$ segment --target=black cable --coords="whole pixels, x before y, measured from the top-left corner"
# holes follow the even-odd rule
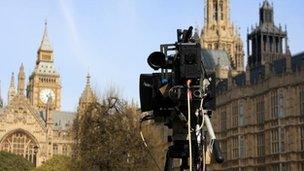
[[[154,162],[157,167],[159,171],[162,171],[162,168],[161,170],[157,162],[152,153],[150,148],[148,147],[148,143],[146,141],[144,137],[141,129],[142,121],[140,121],[140,133],[143,141],[148,152],[148,153]]]
[[[204,64],[202,60],[201,63],[201,69],[203,73],[204,71],[204,77],[207,78],[208,82],[211,84],[210,80],[209,79],[209,75],[208,75],[204,66]]]

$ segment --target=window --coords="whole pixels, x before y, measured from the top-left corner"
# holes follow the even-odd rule
[[[245,157],[246,153],[246,149],[244,140],[244,136],[242,136],[244,135],[240,136],[239,146],[240,152],[240,156],[241,158],[245,158],[246,156]]]
[[[226,46],[224,42],[222,45],[221,45],[223,50],[226,50]]]
[[[267,44],[267,40],[266,36],[263,36],[263,50],[266,51]]]
[[[279,136],[280,135],[279,139],[280,141],[279,152],[285,152],[285,129],[283,128],[279,128],[279,134],[280,132]]]
[[[220,14],[221,20],[224,20],[224,10],[223,1],[221,0],[220,3],[219,7],[220,9]]]
[[[257,117],[257,121],[259,125],[260,125],[264,124],[265,118],[265,106],[264,99],[265,98],[261,97],[257,99],[256,107]]]
[[[227,157],[227,141],[226,140],[222,140],[221,143],[221,148],[223,156],[225,159],[229,159]]]
[[[221,113],[221,131],[225,131],[227,128],[226,121],[227,123],[226,116],[226,112],[225,111]]]
[[[214,0],[213,3],[213,19],[217,21],[218,19],[218,5],[217,0]]]
[[[290,171],[290,163],[282,163],[282,170],[285,171]]]
[[[304,88],[302,88],[300,92],[300,115],[303,116],[304,116]]]
[[[265,134],[263,133],[259,133],[257,136],[257,145],[258,155],[259,157],[263,157],[265,154]]]
[[[255,171],[266,171],[266,166],[259,166],[255,168]]]
[[[284,117],[284,97],[283,92],[281,89],[278,94],[278,117]]]
[[[277,37],[275,40],[276,51],[278,54],[279,50],[279,39]]]
[[[232,140],[232,159],[235,159],[239,157],[239,141],[238,137],[233,137]]]
[[[238,102],[233,102],[232,107],[232,127],[237,127],[238,125]]]
[[[304,151],[304,126],[302,126],[301,129],[300,133],[301,131],[301,151]],[[304,169],[304,168],[303,167],[303,169]]]
[[[279,153],[279,130],[277,129],[273,129],[275,130],[271,130],[271,154],[275,154]]]
[[[53,154],[56,154],[54,155],[58,154],[58,145],[57,144],[53,144]]]
[[[277,119],[278,117],[278,108],[279,110],[278,103],[278,95],[277,91],[273,91],[271,94],[271,118],[273,119]]]
[[[280,165],[278,164],[274,164],[276,165],[272,165],[272,171],[280,171]]]
[[[63,145],[62,148],[62,153],[63,155],[67,155],[68,154],[68,150],[67,145]]]
[[[245,125],[245,121],[244,106],[242,102],[241,102],[239,106],[239,126],[244,126]]]
[[[273,50],[273,38],[271,36],[269,41],[271,41],[269,43],[270,49],[269,49],[271,53]]]

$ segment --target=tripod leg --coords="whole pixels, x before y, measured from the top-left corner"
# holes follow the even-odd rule
[[[182,163],[180,167],[180,171],[188,170],[189,168],[188,157],[184,157],[180,160],[182,160]]]
[[[164,171],[173,171],[173,158],[171,158],[170,154],[170,150],[168,150],[166,155],[166,159]]]

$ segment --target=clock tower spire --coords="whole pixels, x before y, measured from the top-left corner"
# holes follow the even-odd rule
[[[53,62],[54,60],[53,53],[53,49],[48,36],[48,29],[47,22],[45,22],[45,26],[43,35],[37,54],[37,59],[36,64],[38,64],[43,61],[46,62]]]
[[[60,110],[61,94],[61,87],[60,76],[56,69],[54,63],[54,59],[53,48],[49,39],[48,34],[48,26],[46,21],[45,26],[41,42],[39,47],[37,53],[36,65],[32,74],[29,79],[29,83],[27,87],[27,96],[30,100],[33,105],[38,109],[44,110],[49,98],[52,98],[52,105],[55,110]]]

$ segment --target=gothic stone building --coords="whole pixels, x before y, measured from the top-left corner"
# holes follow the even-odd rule
[[[205,0],[205,19],[203,29],[201,33],[201,38],[200,42],[203,48],[211,50],[225,50],[228,54],[233,72],[234,75],[240,72],[244,71],[243,61],[244,55],[243,48],[243,44],[237,29],[230,20],[230,5],[229,0]],[[222,70],[221,78],[228,78],[227,68],[222,68]]]
[[[67,155],[71,155],[71,146],[73,142],[70,129],[72,125],[75,114],[72,112],[66,112],[60,111],[61,97],[61,89],[60,74],[55,70],[53,49],[49,40],[46,25],[41,43],[37,53],[36,65],[29,79],[27,87],[25,89],[25,77],[24,66],[21,65],[18,76],[18,85],[16,89],[14,79],[14,74],[12,74],[11,82],[8,92],[8,98],[7,105],[3,107],[3,100],[1,100],[0,115],[0,151],[6,151],[20,155],[39,166],[43,162],[49,159],[54,155],[58,154]],[[79,110],[84,105],[81,103],[87,103],[92,95],[92,92],[89,83],[90,76],[86,77],[88,79],[86,87],[79,101]]]
[[[217,109],[212,118],[217,136],[221,143],[221,147],[226,160],[222,165],[216,164],[211,165],[211,170],[225,170],[238,171],[242,170],[251,171],[304,171],[304,53],[292,56],[289,50],[287,32],[287,30],[282,30],[281,26],[277,27],[274,22],[274,14],[273,7],[265,0],[263,4],[260,8],[260,24],[250,32],[247,37],[248,51],[248,64],[245,72],[239,74],[233,77],[232,74],[226,79],[220,82],[217,88]]]

